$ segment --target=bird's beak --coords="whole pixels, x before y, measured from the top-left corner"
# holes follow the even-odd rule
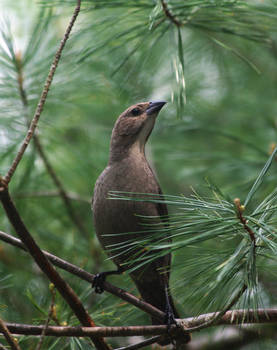
[[[157,101],[153,102],[150,102],[148,108],[146,110],[146,114],[148,115],[157,114],[161,109],[167,102],[165,101]]]

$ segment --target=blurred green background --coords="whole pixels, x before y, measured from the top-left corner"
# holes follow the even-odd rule
[[[69,196],[75,219],[68,212],[35,144],[31,143],[10,184],[11,194],[24,221],[40,247],[93,273],[114,267],[102,250],[94,234],[90,202],[95,181],[107,163],[111,130],[118,115],[130,105],[140,101],[165,100],[169,102],[159,116],[147,148],[148,158],[158,177],[164,193],[189,196],[193,189],[204,195],[208,193],[207,181],[217,186],[230,199],[238,197],[243,201],[276,144],[277,116],[276,86],[277,82],[277,64],[276,33],[277,1],[143,1],[82,1],[82,10],[62,56],[36,134],[48,160]],[[5,175],[27,131],[27,123],[31,120],[53,57],[75,5],[75,1],[44,1],[36,2],[25,0],[14,2],[2,0],[0,30],[0,173]],[[51,298],[47,280],[27,254],[0,241],[0,315],[6,321],[24,323],[42,323],[46,318]],[[148,316],[106,293],[100,296],[93,294],[89,285],[66,273],[61,273],[84,302],[97,325],[133,325],[150,323]],[[177,306],[184,317],[215,310],[196,305],[189,285],[176,282],[187,278],[182,269],[173,270],[171,284],[174,288]],[[276,262],[260,275],[263,282],[264,305],[276,304]],[[43,349],[85,349],[90,347],[85,340],[48,338],[44,343]],[[267,196],[276,186],[276,163],[275,160],[256,198],[257,203]],[[72,325],[78,323],[65,303],[58,296],[58,320]],[[253,344],[243,345],[245,349],[275,349],[276,341],[261,338]],[[181,251],[174,261],[183,267],[195,256],[195,250],[188,247]],[[135,288],[126,275],[109,278],[111,282],[134,293]],[[201,251],[211,257],[218,252],[219,244],[212,242],[201,247]],[[15,234],[1,209],[1,230],[11,234]],[[25,337],[19,342],[23,349],[35,348],[33,338]],[[130,339],[112,340],[113,347],[131,343]],[[217,330],[211,329],[195,336],[207,339]],[[184,302],[190,294],[190,304]]]

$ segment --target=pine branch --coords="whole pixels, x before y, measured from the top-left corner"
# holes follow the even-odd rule
[[[44,85],[42,93],[32,120],[29,129],[25,138],[10,168],[5,176],[2,180],[6,185],[8,185],[15,171],[25,152],[25,151],[29,144],[33,136],[46,101],[51,84],[59,62],[61,57],[62,52],[67,41],[69,37],[71,31],[79,13],[80,12],[81,0],[77,0],[77,4],[72,17],[65,32],[64,36],[56,53]]]
[[[78,297],[72,289],[58,273],[40,249],[27,229],[20,216],[11,199],[7,188],[3,184],[0,188],[0,199],[7,215],[16,232],[37,264],[55,286],[62,296],[66,301],[79,320],[84,326],[93,327],[96,325],[90,317]],[[92,339],[97,349],[102,350],[110,350],[110,349],[103,339],[93,338]]]
[[[21,350],[20,346],[11,334],[7,326],[1,318],[0,321],[0,334],[1,332],[4,336],[7,342],[12,350]]]
[[[183,23],[178,20],[170,11],[168,7],[166,2],[163,0],[161,0],[162,7],[166,17],[173,23],[178,27],[184,26],[183,25]]]
[[[109,283],[110,282],[105,281],[103,285],[104,290],[112,294],[133,305],[152,316],[162,321],[164,321],[165,313],[148,303],[147,303],[128,292]],[[95,276],[92,274],[56,256],[45,251],[43,251],[44,255],[56,266],[68,272],[73,274],[86,281],[92,283]],[[18,239],[0,230],[0,240],[24,250],[27,251],[27,249],[22,242]]]
[[[265,326],[253,327],[246,326],[246,327],[226,327],[217,330],[212,336],[208,337],[204,335],[193,340],[188,344],[186,346],[186,350],[228,350],[239,349],[244,346],[254,343],[259,342],[265,339],[275,339],[275,327],[273,324],[272,327]]]
[[[110,337],[162,335],[167,333],[168,329],[167,325],[147,325],[143,326],[103,327],[80,327],[58,326],[48,326],[45,334],[49,336],[64,337],[72,336],[76,337],[89,336]],[[247,310],[240,309],[228,311],[222,318],[217,320],[217,321],[213,326],[227,325],[240,326],[243,324],[277,324],[277,309],[271,308],[269,309]],[[11,333],[29,335],[40,335],[43,331],[44,325],[39,326],[35,325],[9,323],[5,323]],[[187,325],[186,331],[193,332],[198,331],[197,327],[211,319],[213,319],[215,314],[219,314],[220,312],[216,313],[210,313],[201,315],[197,317],[193,317],[182,319],[182,322]],[[169,331],[173,334],[180,326],[172,325]]]
[[[89,234],[86,229],[79,217],[76,213],[72,205],[68,194],[53,167],[43,148],[38,134],[35,131],[33,137],[35,147],[43,162],[45,167],[55,186],[57,187],[58,193],[63,202],[69,217],[73,223],[77,228],[79,230],[80,234],[88,238]],[[27,124],[28,122],[28,118],[27,113],[29,104],[27,94],[24,88],[23,59],[20,54],[13,53],[15,60],[14,59],[17,76],[18,88],[19,92],[21,101],[24,109],[24,113]]]

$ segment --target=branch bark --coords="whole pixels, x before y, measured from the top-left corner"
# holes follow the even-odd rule
[[[183,25],[183,23],[178,20],[170,11],[167,4],[164,0],[161,0],[161,2],[163,10],[164,13],[167,18],[178,27],[184,26]]]
[[[1,318],[0,321],[0,331],[4,336],[7,342],[12,350],[21,350],[20,346],[18,344],[14,338],[11,334],[8,328],[5,323]]]
[[[161,320],[162,323],[166,314],[150,304],[145,302],[128,292],[109,283],[110,282],[105,281],[103,286],[104,290],[112,294],[133,305],[146,312],[150,315]],[[92,274],[56,256],[45,251],[42,251],[45,255],[54,265],[67,271],[92,284],[95,275]],[[26,251],[27,250],[23,243],[18,239],[0,230],[0,240],[4,241],[12,245],[20,248]]]
[[[134,336],[147,336],[162,335],[167,333],[168,329],[167,325],[148,326],[139,326],[117,327],[79,327],[47,326],[46,335],[59,337],[70,336],[80,337],[85,336],[113,337]],[[229,311],[212,326],[227,325],[241,326],[241,324],[277,324],[277,309],[260,309],[247,311],[242,309]],[[44,325],[37,326],[25,324],[7,323],[5,324],[11,333],[29,335],[40,335],[43,331]],[[194,317],[183,319],[181,320],[187,326],[186,331],[197,331],[196,327],[214,317],[215,313],[209,313]],[[173,324],[169,330],[174,334],[174,331],[179,327]]]
[[[83,326],[94,327],[95,325],[76,294],[58,273],[38,246],[27,229],[15,207],[11,199],[7,188],[5,188],[5,184],[2,184],[2,188],[0,185],[0,199],[8,217],[16,232],[35,261],[40,268],[54,285],[69,305]],[[105,342],[104,340],[92,337],[92,339],[97,349],[104,350],[110,350],[109,346]]]

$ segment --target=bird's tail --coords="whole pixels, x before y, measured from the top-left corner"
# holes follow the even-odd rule
[[[143,299],[144,300],[152,305],[165,312],[167,309],[167,300],[168,300],[175,319],[180,318],[180,317],[175,307],[172,296],[171,296],[169,291],[161,285],[157,284],[158,281],[152,280],[153,281],[148,280],[147,282],[143,280],[135,280],[136,285]],[[181,338],[178,334],[178,343],[185,344],[189,342],[191,338],[189,333],[181,332]],[[151,317],[153,325],[160,325],[164,323],[160,320],[154,317]],[[165,345],[170,344],[172,340],[167,338],[158,344]],[[167,297],[166,292],[168,295]]]

